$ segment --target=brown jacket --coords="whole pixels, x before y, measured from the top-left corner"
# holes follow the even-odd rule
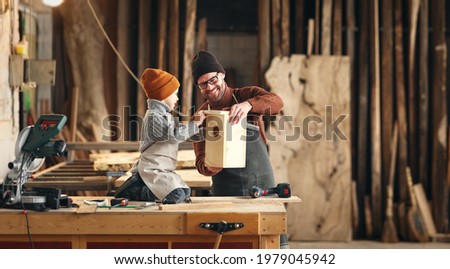
[[[207,110],[208,108],[215,110],[220,110],[230,107],[236,103],[233,97],[234,94],[239,103],[247,101],[252,105],[252,108],[247,116],[254,124],[259,126],[261,136],[264,142],[266,142],[264,127],[264,123],[262,119],[262,115],[275,115],[279,113],[283,106],[283,101],[278,95],[269,92],[257,86],[247,86],[249,87],[235,88],[227,87],[224,96],[217,102],[206,101],[198,110]],[[196,155],[196,166],[199,173],[208,176],[212,176],[220,172],[222,168],[213,168],[205,166],[205,141],[200,141],[202,142],[193,143],[193,147]]]

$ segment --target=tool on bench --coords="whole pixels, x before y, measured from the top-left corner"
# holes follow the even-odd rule
[[[279,198],[287,198],[291,197],[291,191],[290,184],[286,183],[279,183],[276,187],[263,189],[256,186],[253,186],[249,188],[249,193],[251,197],[256,198],[257,198],[261,196],[266,196],[270,195],[277,194]]]
[[[129,202],[129,200],[124,198],[115,198],[111,200],[110,205],[111,206],[110,209],[113,208],[119,207],[128,206]]]
[[[60,205],[61,193],[50,188],[30,189],[26,189],[24,185],[28,180],[32,179],[32,173],[40,168],[43,164],[46,157],[59,156],[65,151],[66,145],[65,140],[53,140],[52,138],[58,134],[64,126],[67,120],[66,115],[53,114],[41,115],[34,125],[28,126],[21,130],[16,141],[15,148],[15,160],[7,164],[11,170],[7,175],[1,187],[0,203],[0,207],[14,208],[21,209],[23,208],[43,211],[49,208],[57,209]]]

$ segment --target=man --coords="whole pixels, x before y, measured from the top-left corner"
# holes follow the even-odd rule
[[[240,88],[230,88],[225,81],[226,72],[215,56],[207,51],[199,51],[194,57],[192,64],[192,75],[194,83],[206,100],[197,111],[210,109],[217,110],[230,110],[230,124],[237,124],[242,118],[247,116],[248,127],[247,132],[246,155],[246,166],[242,168],[226,168],[206,167],[205,162],[205,141],[193,143],[193,147],[196,155],[196,166],[199,173],[208,176],[212,176],[212,193],[216,196],[242,196],[249,195],[248,189],[252,186],[257,186],[261,188],[271,188],[276,186],[273,171],[267,151],[263,120],[262,115],[274,115],[279,113],[283,106],[283,102],[279,96],[256,86],[248,86]],[[284,234],[281,238],[281,247],[287,247],[287,238]]]

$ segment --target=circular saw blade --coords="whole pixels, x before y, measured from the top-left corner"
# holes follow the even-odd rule
[[[16,141],[15,148],[15,155],[16,161],[22,163],[25,152],[22,151],[23,146],[24,146],[31,131],[34,127],[32,126],[28,126],[24,128],[23,128],[21,132],[20,132]],[[41,167],[45,160],[45,158],[36,158],[27,166],[29,167],[24,167],[25,170],[29,172],[33,172],[37,170]]]

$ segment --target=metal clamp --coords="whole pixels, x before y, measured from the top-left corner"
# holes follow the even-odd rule
[[[226,232],[242,228],[245,225],[242,223],[228,223],[225,221],[221,221],[218,223],[200,223],[199,227],[206,229],[212,230],[217,232],[220,234],[222,234]]]

